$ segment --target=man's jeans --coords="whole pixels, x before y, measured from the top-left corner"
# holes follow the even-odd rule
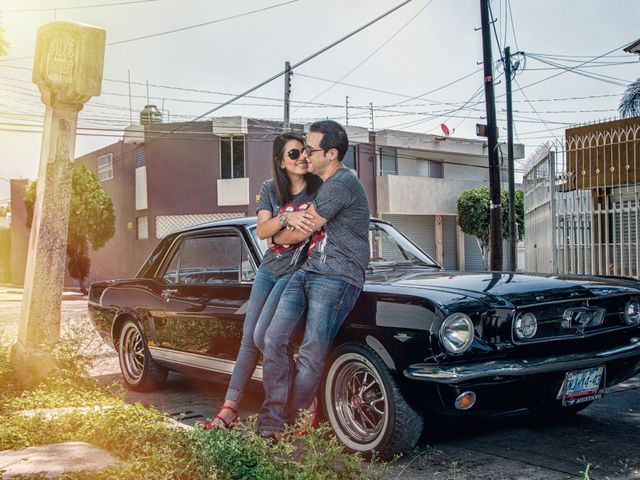
[[[253,374],[258,361],[259,349],[262,350],[265,332],[275,312],[281,295],[293,274],[280,276],[258,269],[251,291],[244,323],[242,340],[225,399],[235,401],[239,403],[242,397],[246,384]]]
[[[315,397],[324,368],[326,357],[335,337],[345,319],[353,307],[362,289],[335,277],[308,272],[301,269],[294,273],[282,295],[275,315],[265,334],[263,374],[263,385],[265,392],[265,399],[257,423],[257,431],[281,431],[285,424],[294,422],[298,410],[308,408]],[[297,362],[294,365],[292,340],[297,332],[305,325],[306,312],[306,324]]]

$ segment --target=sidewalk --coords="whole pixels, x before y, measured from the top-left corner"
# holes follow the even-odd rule
[[[0,302],[21,302],[23,293],[23,286],[15,286],[4,284],[0,284]],[[86,300],[87,296],[76,290],[72,289],[65,289],[63,292],[62,300]]]
[[[0,451],[0,479],[5,480],[21,475],[35,475],[47,471],[46,478],[56,478],[65,473],[86,469],[97,470],[105,468],[118,462],[109,452],[83,442],[69,442],[27,448],[19,450]],[[87,350],[92,352],[96,360],[90,374],[94,376],[119,372],[117,356],[112,347],[106,345],[86,322],[86,310],[80,307],[87,297],[74,290],[64,290],[63,300],[77,300],[81,302],[69,304],[62,312],[62,329],[81,329],[87,338]],[[17,333],[17,324],[23,292],[22,287],[3,284],[0,287],[0,305],[5,307],[0,315],[0,332],[11,337]],[[64,413],[54,409],[26,413],[46,416]]]

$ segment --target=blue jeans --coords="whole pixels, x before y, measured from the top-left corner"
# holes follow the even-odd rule
[[[281,276],[258,269],[254,281],[249,300],[244,322],[242,340],[225,399],[240,402],[247,382],[255,371],[259,356],[259,349],[262,351],[265,333],[275,312],[281,295],[293,274]]]
[[[274,317],[266,332],[263,353],[263,385],[265,392],[265,399],[257,423],[257,430],[273,432],[282,430],[285,424],[294,422],[298,410],[308,408],[315,397],[322,376],[327,355],[335,337],[347,316],[352,309],[360,293],[361,289],[335,277],[308,272],[301,269],[294,273],[283,293]],[[297,362],[294,363],[292,340],[296,333],[305,323],[306,312],[306,324]]]

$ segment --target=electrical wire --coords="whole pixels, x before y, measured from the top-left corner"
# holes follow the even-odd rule
[[[117,45],[119,45],[136,41],[171,34],[218,23],[246,16],[298,2],[300,0],[289,0],[285,2],[238,14],[223,18],[188,26],[161,32],[141,36],[118,41],[105,43],[107,47]],[[2,63],[35,58],[34,55],[1,59],[0,60],[1,64]]]
[[[312,102],[336,86],[336,85],[347,77],[365,63],[399,34],[423,12],[428,7],[432,4],[434,0],[429,0],[419,11],[406,22],[395,32],[360,62],[343,75],[336,81],[335,81],[328,87],[307,102]],[[293,114],[298,110],[294,110]]]
[[[41,8],[27,9],[3,9],[1,13],[26,13],[46,11],[60,11],[82,9],[117,6],[124,5],[143,3],[155,2],[159,0],[131,0],[129,1],[103,4],[87,5],[80,6],[60,7]]]
[[[598,59],[606,56],[612,53],[621,49],[631,42],[626,42],[626,43],[607,52],[598,56],[594,57],[579,64],[573,67],[570,67],[562,71],[555,74],[539,80],[533,82],[524,86],[513,92],[519,91],[547,81],[575,69],[592,62]],[[499,97],[505,96],[507,94],[501,94]]]

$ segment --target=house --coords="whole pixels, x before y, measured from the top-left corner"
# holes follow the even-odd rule
[[[113,197],[116,220],[116,234],[102,249],[91,253],[91,272],[89,281],[133,275],[161,238],[181,227],[220,219],[254,215],[262,182],[271,176],[271,147],[273,139],[282,131],[282,123],[238,116],[186,123],[163,123],[143,115],[141,124],[126,127],[122,140],[76,159],[76,163],[83,164],[96,171],[104,189]],[[370,132],[363,127],[346,126],[351,145],[343,162],[358,175],[368,196],[371,214],[390,221],[448,269],[481,269],[482,262],[475,240],[462,234],[456,224],[457,198],[463,190],[488,186],[487,147],[483,140],[456,138],[389,130]],[[14,268],[14,283],[21,283],[23,270]],[[20,192],[12,190],[12,201],[21,203]],[[516,145],[516,158],[523,158],[523,145]],[[305,125],[293,124],[291,129],[304,131]],[[25,262],[24,251],[15,262]]]

